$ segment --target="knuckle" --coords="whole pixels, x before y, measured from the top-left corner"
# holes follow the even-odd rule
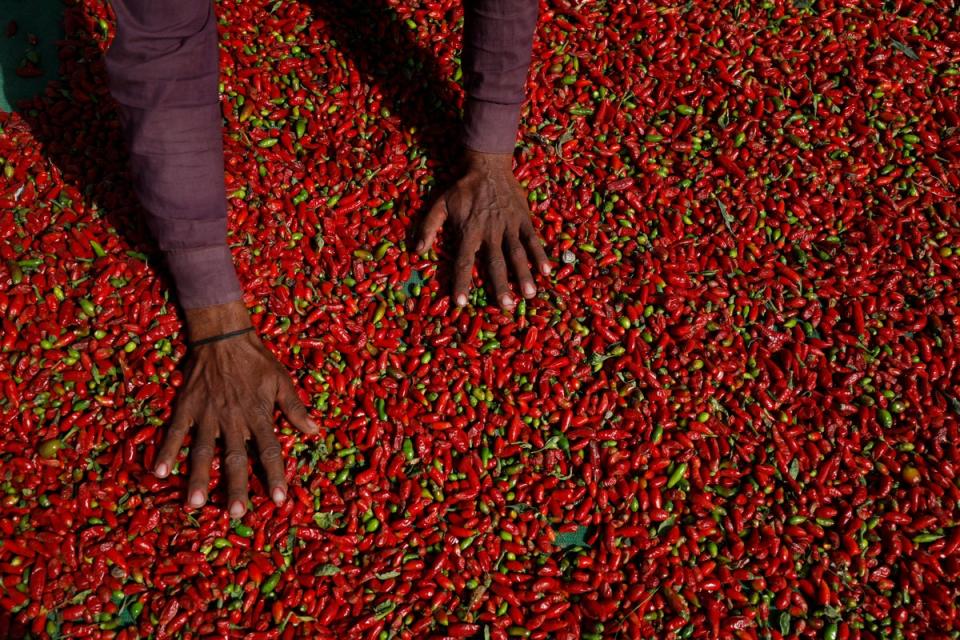
[[[194,460],[208,460],[212,458],[214,451],[213,447],[207,444],[198,444],[193,447],[192,456]]]
[[[297,421],[301,421],[307,417],[307,411],[305,407],[298,401],[292,407],[291,406],[287,412],[293,419]]]
[[[246,467],[247,461],[247,457],[245,452],[238,450],[228,450],[224,457],[224,464],[228,467],[233,468]]]
[[[492,269],[496,270],[500,270],[505,269],[506,265],[503,257],[499,255],[495,255],[489,259],[489,265]]]
[[[282,458],[282,452],[281,448],[278,444],[274,443],[264,447],[261,453],[261,460],[265,463],[270,463],[280,461]]]
[[[257,398],[262,402],[266,398],[274,397],[277,393],[277,383],[271,376],[265,376],[260,380],[260,384],[257,387]]]
[[[295,392],[292,391],[280,401],[285,413],[299,414],[305,412],[304,406]]]
[[[468,247],[473,243],[474,227],[469,216],[461,210],[458,213],[456,228],[456,235],[461,239],[461,244]]]
[[[206,410],[213,415],[223,415],[228,414],[231,408],[230,403],[220,396],[216,396],[208,401],[206,405]]]
[[[185,416],[177,416],[175,420],[171,424],[168,431],[169,435],[181,437],[185,436],[189,429],[190,421]]]
[[[269,418],[272,414],[272,404],[261,397],[254,401],[252,408],[253,413],[258,417],[263,418]]]

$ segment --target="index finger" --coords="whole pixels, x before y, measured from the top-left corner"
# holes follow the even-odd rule
[[[295,387],[286,371],[280,371],[279,384],[277,392],[277,400],[283,413],[292,424],[305,434],[314,434],[318,432],[318,425],[310,418],[306,408],[299,396]]]
[[[447,216],[446,198],[446,194],[442,194],[439,198],[431,207],[423,223],[418,243],[416,247],[417,253],[424,253],[433,245],[437,234]]]

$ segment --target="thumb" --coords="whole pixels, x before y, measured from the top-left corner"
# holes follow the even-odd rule
[[[431,207],[425,219],[421,229],[420,237],[415,249],[417,253],[422,254],[426,252],[433,244],[439,231],[447,217],[446,194],[442,194]]]
[[[318,425],[310,418],[306,408],[300,399],[294,386],[285,372],[281,377],[277,397],[281,410],[285,416],[297,429],[306,434],[316,434],[319,430]]]

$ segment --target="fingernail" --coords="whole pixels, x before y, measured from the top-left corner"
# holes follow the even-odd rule
[[[238,501],[234,501],[231,505],[229,511],[231,517],[235,518],[239,518],[243,515],[244,511],[244,506]]]
[[[189,501],[190,506],[197,508],[203,505],[204,501],[203,495],[201,491],[196,490],[191,493]]]
[[[514,302],[511,296],[505,293],[501,298],[501,302],[504,307],[514,307]]]
[[[285,493],[281,488],[277,487],[272,490],[272,498],[274,502],[278,504],[282,503],[285,498]]]
[[[167,464],[161,463],[156,466],[155,471],[155,475],[161,478],[165,478],[168,475],[169,471]]]
[[[421,253],[425,250],[424,242],[420,241],[416,246],[415,252],[416,251],[417,253]]]
[[[463,294],[459,294],[456,298],[456,304],[461,307],[465,306],[467,303],[467,297]]]
[[[318,426],[313,419],[308,418],[307,421],[308,426],[311,430],[312,432],[316,432],[320,431]]]
[[[541,271],[543,275],[549,275],[551,271],[551,266],[548,264],[546,264],[541,267]]]
[[[535,286],[531,283],[525,283],[523,289],[525,296],[529,298],[535,295],[536,291]]]

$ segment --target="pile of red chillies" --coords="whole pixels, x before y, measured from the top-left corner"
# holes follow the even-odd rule
[[[960,151],[960,15],[934,2],[795,0],[680,2],[550,0],[542,4],[515,167],[556,269],[536,298],[507,313],[490,304],[482,272],[469,306],[457,312],[449,302],[451,242],[427,260],[409,252],[409,234],[436,190],[452,177],[450,144],[461,105],[460,1],[219,0],[230,247],[259,333],[293,375],[322,435],[306,439],[278,417],[291,491],[281,508],[266,499],[260,473],[252,476],[253,509],[239,522],[228,519],[218,489],[200,511],[183,510],[187,456],[167,480],[149,472],[182,377],[184,334],[167,279],[131,192],[119,124],[106,89],[102,60],[114,23],[103,0],[67,0],[59,80],[15,113],[0,116],[0,636],[48,638],[492,638],[578,639],[701,638],[947,639],[960,637],[960,349],[958,320]]]

